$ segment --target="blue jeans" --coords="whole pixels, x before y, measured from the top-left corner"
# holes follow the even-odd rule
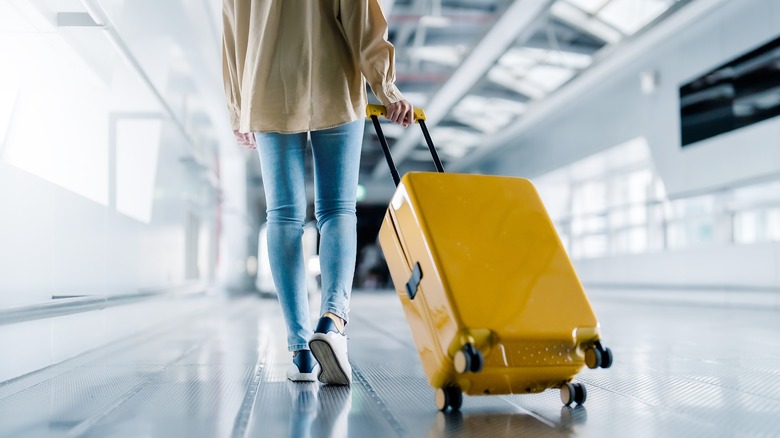
[[[297,134],[255,133],[259,153],[267,207],[268,246],[272,275],[287,326],[288,349],[292,351],[308,349],[307,343],[312,334],[305,275],[306,266],[303,258],[302,237],[306,217],[305,168],[307,137],[311,135],[314,169],[315,195],[315,214],[320,235],[320,257],[322,289],[321,315],[330,312],[348,321],[349,302],[356,260],[356,199],[360,156],[363,139],[364,121],[360,120],[333,128]]]

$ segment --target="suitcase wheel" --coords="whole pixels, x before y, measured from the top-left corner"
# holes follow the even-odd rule
[[[602,360],[601,367],[606,369],[611,367],[613,360],[613,356],[611,350],[607,347],[602,355]]]
[[[601,365],[602,361],[602,356],[601,351],[595,348],[588,348],[585,352],[585,362],[589,369],[593,369],[597,368]]]
[[[587,392],[584,385],[580,383],[564,383],[560,389],[560,395],[562,403],[566,406],[576,403],[579,405],[583,405],[587,397]]]
[[[481,371],[484,362],[484,358],[481,352],[474,347],[470,342],[455,353],[453,360],[455,369],[459,374],[463,374],[467,372],[477,372]]]
[[[447,387],[436,389],[435,400],[438,410],[445,412],[451,407],[453,411],[458,411],[462,405],[463,397],[462,393],[459,387],[455,386],[451,386]]]
[[[608,348],[604,348],[598,340],[593,347],[589,347],[585,352],[585,362],[588,367],[592,369],[598,368],[600,367],[605,369],[611,367],[613,360],[613,356],[611,350]]]

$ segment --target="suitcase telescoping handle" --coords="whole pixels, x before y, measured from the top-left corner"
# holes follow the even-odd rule
[[[391,155],[390,150],[380,124],[378,117],[386,115],[386,109],[383,105],[368,104],[366,110],[367,118],[371,119],[376,130],[379,139],[393,179],[396,186],[400,185],[400,177]],[[414,113],[415,123],[419,124],[421,128],[427,144],[433,158],[434,163],[438,172],[444,172],[443,166],[433,143],[425,122],[426,118],[424,111],[420,108],[415,108]]]

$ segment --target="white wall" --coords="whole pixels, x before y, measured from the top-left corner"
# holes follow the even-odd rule
[[[218,5],[204,2],[141,0],[116,0],[93,2],[106,8],[109,26],[58,26],[58,12],[86,13],[81,1],[0,0],[0,189],[0,313],[12,307],[51,303],[53,297],[128,294],[214,281],[218,262],[235,268],[233,277],[245,278],[246,241],[220,247],[220,235],[227,223],[217,215],[233,218],[234,234],[244,233],[246,185],[239,175],[222,184],[218,176],[233,170],[220,164],[246,161],[229,128],[221,83]],[[0,382],[51,365],[120,338],[213,306],[208,300],[182,299],[177,295],[94,311],[0,326]],[[225,199],[230,210],[219,209],[219,199]]]
[[[107,1],[111,28],[119,29],[119,44],[104,28],[59,26],[56,15],[61,12],[85,12],[80,2],[58,2],[43,0],[6,0],[0,6],[0,51],[3,65],[0,74],[0,308],[51,301],[52,296],[121,294],[177,286],[195,279],[208,281],[215,271],[217,244],[218,155],[222,133],[231,139],[221,90],[218,34],[204,3],[193,9],[183,2]],[[233,141],[229,147],[240,153]]]
[[[652,287],[701,287],[740,289],[780,289],[780,243],[763,243],[759,244],[706,247],[664,252],[654,252],[628,256],[581,259],[574,262],[583,283],[604,286],[615,286],[628,285]]]

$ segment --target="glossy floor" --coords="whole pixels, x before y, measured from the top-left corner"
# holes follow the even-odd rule
[[[354,382],[351,388],[289,383],[283,377],[290,358],[284,347],[284,333],[275,300],[251,298],[227,300],[214,298],[211,310],[195,317],[180,319],[62,363],[0,385],[0,437],[94,436],[163,437],[400,437],[633,436],[780,436],[780,316],[777,312],[627,303],[595,299],[593,303],[602,324],[605,341],[615,352],[615,363],[610,370],[586,370],[576,379],[588,386],[588,401],[575,409],[561,406],[557,389],[536,395],[466,397],[461,414],[439,414],[434,407],[433,392],[426,383],[398,301],[392,293],[355,292],[350,328],[350,357],[354,367]]]

